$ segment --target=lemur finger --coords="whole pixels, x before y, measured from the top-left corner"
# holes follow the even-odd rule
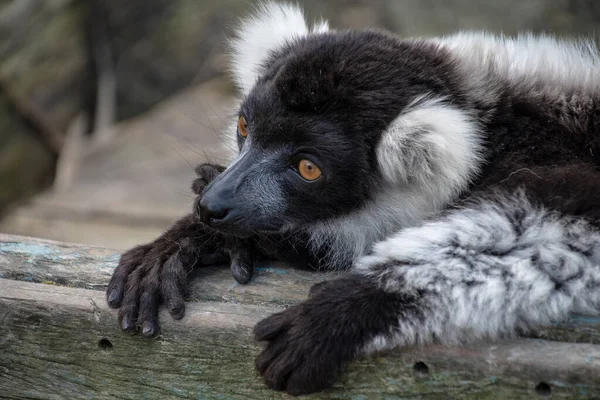
[[[281,354],[285,351],[289,344],[285,338],[275,340],[269,343],[261,353],[256,357],[255,362],[256,370],[262,375],[276,359]]]
[[[183,294],[185,290],[186,278],[186,272],[181,259],[180,253],[174,253],[163,265],[160,277],[160,289],[162,298],[166,305],[172,317],[176,319],[182,319],[185,313],[185,304]]]
[[[292,354],[294,350],[289,348],[289,342],[280,339],[276,342],[281,342],[285,343],[285,349],[277,354],[276,358],[273,359],[265,370],[261,372],[263,374],[264,380],[268,387],[280,391],[286,390],[289,378],[293,375],[294,371],[298,366],[297,363],[298,359],[296,355]]]
[[[201,178],[196,178],[192,183],[191,188],[193,193],[198,195],[202,193],[204,189],[208,184],[205,180]]]
[[[218,175],[224,171],[225,167],[220,166],[218,165],[205,163],[205,164],[198,165],[195,169],[196,174],[199,175],[197,179],[193,181],[192,186],[192,191],[196,194],[201,194],[205,187],[213,181]]]
[[[148,337],[153,337],[157,335],[159,331],[158,316],[158,311],[160,298],[159,285],[159,279],[160,263],[156,262],[149,273],[141,280],[141,294],[139,300],[139,308],[138,325],[141,326],[141,334]]]
[[[140,287],[144,265],[142,265],[132,272],[127,279],[127,282],[125,288],[123,300],[119,312],[119,323],[123,331],[135,333],[137,329],[136,321],[137,323]]]
[[[253,329],[254,336],[257,341],[269,341],[274,340],[277,336],[286,331],[291,327],[291,322],[299,310],[296,306],[293,306],[282,312],[274,314],[258,322]]]
[[[314,284],[309,290],[308,298],[315,296],[318,293],[323,289],[325,288],[325,285],[330,281],[324,281]]]
[[[287,378],[285,391],[292,396],[297,396],[317,392],[331,387],[339,375],[339,371],[335,368],[325,371],[314,371],[304,364],[303,366],[294,370]]]
[[[241,284],[246,284],[250,281],[254,271],[254,261],[245,262],[238,260],[231,260],[231,269],[232,275],[237,282]]]
[[[121,304],[127,280],[131,273],[142,263],[142,259],[146,253],[150,250],[151,246],[149,245],[142,245],[134,248],[121,255],[118,266],[117,266],[108,286],[106,294],[107,296],[107,301],[110,307],[117,308],[121,306]]]
[[[195,169],[195,173],[200,177],[204,179],[208,182],[210,182],[213,180],[227,168],[216,164],[204,163],[199,165]]]
[[[254,258],[251,251],[247,248],[243,247],[234,247],[230,252],[231,264],[230,264],[232,275],[237,282],[241,284],[247,284],[250,280],[254,271]]]

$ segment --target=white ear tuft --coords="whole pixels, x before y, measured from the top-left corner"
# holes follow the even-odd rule
[[[419,185],[435,189],[437,198],[443,199],[445,204],[466,188],[471,179],[478,173],[480,168],[482,147],[479,122],[467,112],[441,99],[422,96],[409,105],[390,125],[383,135],[377,149],[378,164],[386,181],[394,186],[411,185]]]
[[[250,91],[260,74],[262,64],[268,57],[270,53],[287,42],[306,35],[310,33],[302,11],[298,6],[286,3],[265,2],[260,4],[256,9],[254,13],[241,20],[240,27],[236,33],[236,37],[230,40],[231,68],[235,82],[244,95]],[[328,24],[325,20],[314,25],[312,32],[317,33],[323,33],[328,31]]]

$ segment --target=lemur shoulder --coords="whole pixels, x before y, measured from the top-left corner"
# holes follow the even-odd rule
[[[309,28],[299,8],[285,4],[266,3],[241,22],[237,36],[231,41],[232,73],[240,92],[239,108],[230,130],[239,151],[227,168],[204,164],[193,187],[198,195],[194,210],[155,241],[124,253],[107,290],[108,304],[120,308],[119,319],[122,329],[153,337],[158,331],[158,305],[164,302],[175,319],[183,317],[187,270],[220,257],[230,260],[236,280],[249,281],[255,259],[271,257],[318,269],[348,270],[343,277],[315,287],[306,301],[257,323],[254,336],[267,344],[255,363],[269,387],[297,395],[330,387],[346,363],[357,356],[388,348],[433,342],[454,343],[507,336],[566,318],[569,312],[600,313],[600,52],[592,41],[561,41],[548,36],[524,35],[512,37],[473,32],[438,38],[406,39],[382,31],[334,31],[323,21]]]

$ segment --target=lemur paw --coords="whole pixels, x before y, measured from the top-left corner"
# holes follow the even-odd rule
[[[191,214],[177,221],[171,228],[152,243],[136,247],[122,254],[118,265],[113,274],[107,290],[107,303],[114,308],[119,308],[119,323],[123,331],[134,333],[140,331],[144,336],[153,337],[159,333],[158,312],[159,304],[165,304],[173,318],[178,319],[183,318],[185,311],[184,294],[186,287],[188,273],[197,265],[204,265],[216,262],[223,262],[227,260],[223,249],[228,238],[197,222],[196,218]]]
[[[158,314],[159,304],[161,300],[166,304],[172,317],[180,320],[185,314],[185,305],[183,295],[185,288],[187,271],[186,266],[191,267],[194,261],[186,259],[187,247],[191,246],[188,239],[183,239],[178,242],[158,241],[147,245],[139,246],[123,254],[107,289],[107,298],[109,306],[119,309],[119,323],[123,331],[134,333],[140,331],[144,336],[153,337],[159,333]]]
[[[285,311],[271,316],[259,322],[255,327],[254,331],[256,339],[268,342],[265,348],[256,360],[257,371],[262,375],[267,386],[272,389],[280,391],[285,391],[293,395],[298,395],[316,392],[331,387],[340,374],[343,367],[343,363],[349,359],[347,352],[341,347],[345,345],[356,346],[356,344],[337,341],[331,342],[333,329],[341,329],[337,321],[331,321],[331,326],[326,323],[325,315],[330,315],[330,310],[322,310],[323,318],[314,309],[315,305],[308,302],[292,307]]]
[[[193,181],[191,188],[194,193],[198,195],[202,193],[207,186],[219,175],[225,170],[225,167],[219,165],[213,164],[206,163],[198,165],[195,170],[198,177]]]
[[[319,284],[318,290],[312,291],[309,299],[282,312],[271,316],[259,322],[254,329],[255,339],[268,342],[265,348],[256,360],[256,368],[263,377],[268,387],[295,395],[312,393],[331,387],[342,371],[344,364],[359,354],[369,340],[378,335],[388,334],[398,323],[398,316],[404,303],[401,297],[383,292],[365,277],[351,275],[344,278]]]

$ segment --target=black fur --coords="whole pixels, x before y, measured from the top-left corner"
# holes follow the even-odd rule
[[[363,277],[350,274],[344,278],[322,283],[312,290],[308,300],[285,311],[271,316],[258,323],[254,329],[255,339],[270,342],[267,347],[256,360],[256,366],[268,386],[273,389],[286,391],[293,395],[315,392],[331,386],[340,374],[344,363],[356,357],[356,350],[363,346],[376,335],[389,333],[389,327],[397,323],[398,319],[407,314],[418,315],[420,311],[414,306],[416,297],[406,294],[390,294],[380,290],[374,282],[370,282]]]

